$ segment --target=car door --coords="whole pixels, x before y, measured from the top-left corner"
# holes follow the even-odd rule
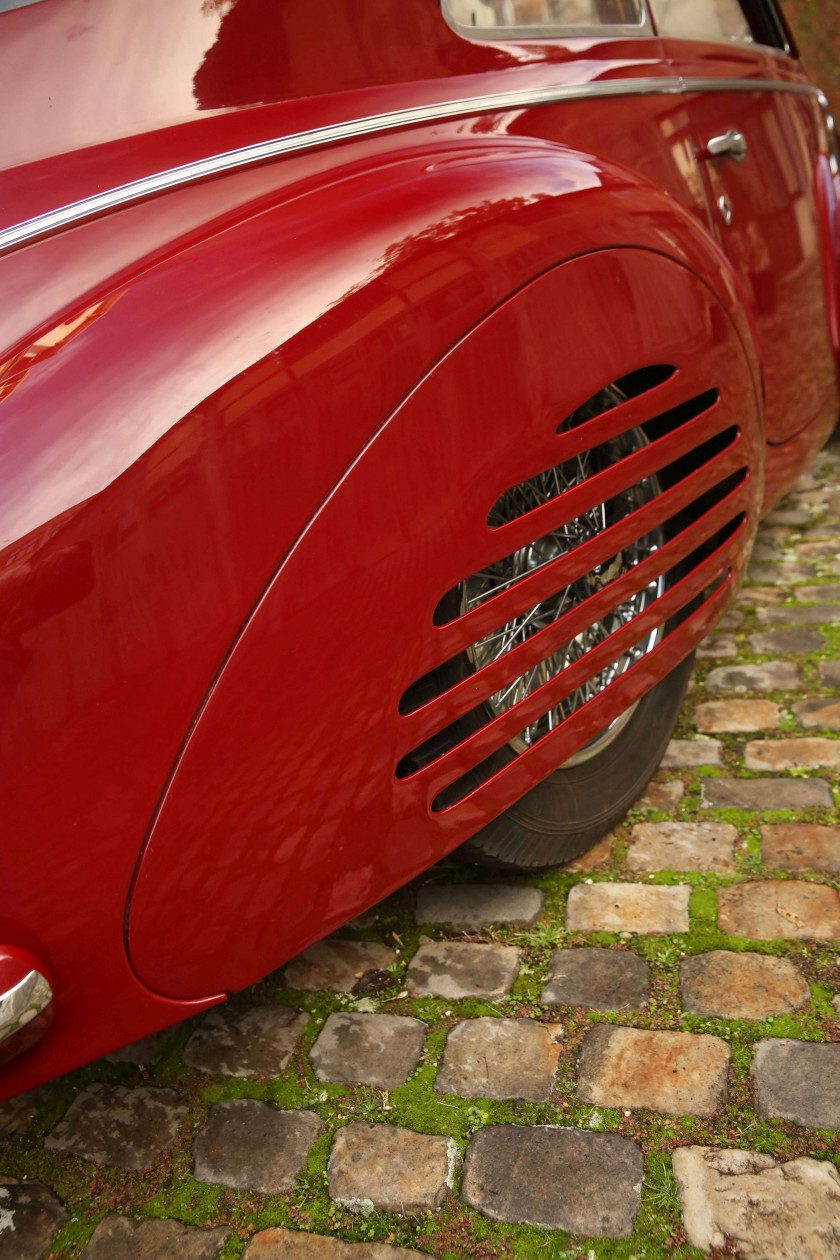
[[[652,0],[652,8],[672,71],[685,79],[686,102],[698,161],[704,179],[710,225],[738,275],[754,317],[764,365],[768,441],[782,443],[805,427],[818,413],[833,388],[833,359],[828,322],[818,200],[819,164],[827,161],[826,139],[817,89],[808,81],[790,49],[789,38],[769,0],[693,0]]]

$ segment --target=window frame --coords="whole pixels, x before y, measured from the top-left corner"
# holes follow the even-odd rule
[[[598,39],[623,38],[655,39],[656,32],[647,0],[638,0],[642,14],[642,21],[637,24],[616,24],[576,25],[554,24],[496,27],[470,26],[459,23],[449,11],[450,0],[440,0],[441,13],[445,21],[455,33],[463,38],[484,42],[543,42],[579,38]]]

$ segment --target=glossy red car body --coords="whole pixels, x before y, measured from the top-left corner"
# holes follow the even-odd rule
[[[3,1097],[168,1024],[253,981],[441,857],[542,778],[687,654],[711,626],[741,575],[757,520],[826,437],[838,414],[838,188],[822,106],[793,55],[770,48],[645,37],[468,39],[444,20],[437,0],[227,0],[44,0],[0,14],[0,68],[6,124],[0,133],[0,476],[0,816],[3,820],[1,942],[40,960],[56,994],[50,1033],[2,1071]],[[487,508],[506,488],[579,449],[581,429],[558,435],[558,424],[601,387],[642,365],[664,363],[677,370],[656,388],[591,422],[596,441],[712,388],[715,405],[633,456],[636,478],[724,434],[723,448],[667,492],[672,512],[735,472],[729,493],[664,550],[665,567],[735,523],[717,550],[666,595],[660,618],[721,584],[634,672],[451,808],[432,808],[439,791],[517,731],[526,711],[503,715],[415,775],[395,776],[401,757],[489,693],[526,655],[405,715],[399,699],[417,677],[459,652],[525,599],[521,588],[442,627],[432,617],[443,592],[559,515],[556,503],[491,537]],[[732,126],[746,135],[750,157],[741,165],[704,160],[704,143]],[[556,565],[527,579],[530,601],[557,585]],[[602,475],[601,495],[622,488],[622,464]],[[600,547],[606,557],[631,535],[623,525]],[[551,705],[558,679],[531,706]]]

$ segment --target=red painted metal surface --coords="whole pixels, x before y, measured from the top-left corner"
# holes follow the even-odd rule
[[[622,335],[673,337],[674,285],[697,321],[680,342],[679,375],[659,389],[700,388],[713,365],[726,417],[739,399],[740,444],[717,455],[721,474],[743,455],[751,479],[734,492],[753,525],[761,490],[767,344],[743,268],[710,233],[688,102],[676,94],[561,103],[433,123],[309,152],[176,191],[46,238],[0,258],[0,815],[4,818],[2,937],[42,958],[55,983],[55,1024],[41,1044],[2,1072],[0,1094],[8,1095],[186,1015],[252,978],[431,862],[562,760],[569,747],[687,652],[727,597],[725,584],[594,716],[590,711],[451,809],[428,814],[442,765],[395,783],[394,765],[435,716],[398,716],[395,699],[425,667],[460,649],[472,621],[431,628],[429,609],[483,546],[469,492],[497,493],[536,470],[538,378],[557,388],[550,366],[584,329],[568,312],[589,301],[592,330],[565,383],[580,401],[631,366],[617,329],[602,333],[602,309],[626,311]],[[0,70],[11,124],[0,130],[3,226],[104,188],[244,143],[408,105],[563,83],[673,75],[659,40],[563,40],[489,45],[459,39],[430,0],[366,5],[334,0],[328,29],[305,1],[238,0],[228,13],[169,1],[139,12],[128,0],[51,0],[0,15]],[[484,436],[483,358],[471,349],[513,314],[523,353],[493,348],[511,426],[530,397],[533,445],[514,427],[494,469]],[[767,494],[778,492],[822,434],[837,400],[820,338],[804,346],[799,380],[820,382],[819,416],[791,442],[769,450]],[[214,713],[240,705],[252,761],[211,778],[220,826],[199,838],[198,766],[221,735]],[[295,703],[273,727],[259,671],[293,665],[299,648],[310,654],[291,680]],[[549,279],[585,266],[598,275],[552,312],[552,339],[540,364]],[[231,944],[232,911],[221,914],[218,948],[198,920],[213,897],[238,908],[241,945]],[[406,595],[360,652],[351,649],[390,587]],[[380,463],[385,451],[410,480],[402,507],[366,479],[395,477]],[[297,602],[293,627],[279,610],[308,591],[326,610],[315,631]],[[171,839],[181,810],[196,860],[187,870]],[[132,968],[122,938],[127,901],[143,846],[131,924]],[[340,523],[324,527],[349,495],[359,547]],[[743,561],[744,531],[718,559],[737,576]],[[617,246],[649,261],[640,271],[605,261]],[[431,400],[456,358],[463,368],[450,397]],[[642,415],[644,398],[602,417],[601,426]],[[373,644],[394,675],[370,686]],[[443,706],[467,703],[468,692],[452,691]],[[312,666],[316,643],[333,672]],[[675,506],[692,488],[668,489]]]

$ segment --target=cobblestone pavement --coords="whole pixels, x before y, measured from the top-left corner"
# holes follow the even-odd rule
[[[836,806],[840,776],[840,448],[823,454],[763,525],[745,588],[713,637],[703,644],[675,740],[648,792],[613,835],[567,869],[540,876],[489,874],[445,863],[230,1003],[0,1107],[0,1260],[84,1256],[86,1260],[336,1258],[567,1256],[581,1260],[740,1255],[751,1260],[827,1260],[840,1257],[840,826]]]

